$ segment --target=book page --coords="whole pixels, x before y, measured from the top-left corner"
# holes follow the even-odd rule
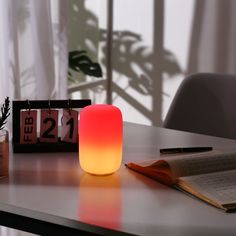
[[[169,166],[167,162],[163,160],[157,160],[159,161],[154,160],[150,160],[148,161],[147,161],[139,163],[127,163],[126,165],[127,167],[140,173],[156,180],[158,180],[158,181],[168,185],[172,185],[176,183],[177,180],[172,178],[172,175],[171,175]]]
[[[220,205],[236,203],[236,170],[230,170],[228,171],[216,172],[214,173],[198,175],[184,177],[180,177],[178,184],[181,188],[214,205],[220,204]]]
[[[176,156],[165,158],[163,159],[169,164],[172,174],[176,177],[195,175],[214,172],[227,170],[236,169],[236,152],[224,151],[225,152],[216,151],[212,151],[210,152],[187,155],[188,154]]]
[[[221,171],[228,170],[236,169],[236,151],[211,151],[207,152],[195,154],[181,154],[161,155],[160,159],[154,160],[149,160],[142,162],[134,163],[127,163],[126,166],[145,175],[155,179],[166,184],[170,185],[175,184],[179,177],[186,176],[196,175]]]

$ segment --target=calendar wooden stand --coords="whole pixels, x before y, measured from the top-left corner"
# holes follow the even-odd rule
[[[68,108],[68,101],[69,101],[70,108],[82,108],[86,106],[91,105],[91,99],[84,99],[74,100],[70,100],[50,100],[51,101],[46,100],[14,101],[12,103],[12,119],[13,135],[12,142],[13,148],[13,152],[18,153],[44,152],[78,152],[78,143],[69,143],[61,141],[60,137],[58,137],[58,142],[54,143],[43,143],[39,141],[39,138],[37,138],[37,144],[20,144],[21,114],[21,110],[29,109],[29,101],[30,103],[30,109],[49,109],[49,101],[50,103],[50,108],[54,108],[59,109]]]

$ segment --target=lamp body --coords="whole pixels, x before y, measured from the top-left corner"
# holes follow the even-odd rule
[[[87,106],[83,108],[80,114],[79,131],[79,155],[80,165],[82,169],[88,173],[96,175],[104,175],[111,174],[118,170],[121,164],[122,158],[123,134],[123,127],[122,116],[121,111],[116,107],[111,105],[99,104]]]

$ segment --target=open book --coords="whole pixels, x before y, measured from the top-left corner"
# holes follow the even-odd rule
[[[229,152],[211,151],[197,154],[177,154],[161,155],[161,159],[157,160],[148,161],[140,163],[130,163],[126,164],[127,167],[140,173],[166,184],[187,192],[211,204],[228,212],[231,211],[236,210],[236,152]]]

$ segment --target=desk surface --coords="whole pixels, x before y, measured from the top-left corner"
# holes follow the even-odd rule
[[[80,230],[103,235],[137,234],[142,235],[181,235],[223,235],[226,231],[228,236],[236,233],[236,213],[225,213],[209,205],[139,174],[127,169],[123,165],[117,173],[109,176],[97,177],[86,174],[80,169],[77,153],[65,153],[15,154],[10,153],[10,171],[9,178],[0,179],[0,210],[0,224],[22,229],[36,233],[43,234],[48,230],[52,232],[64,232],[68,235]],[[203,146],[210,145],[216,148],[236,149],[236,140],[232,140],[188,133],[154,127],[132,124],[125,124],[124,133],[124,147],[123,162],[159,158],[159,148],[196,145]]]

